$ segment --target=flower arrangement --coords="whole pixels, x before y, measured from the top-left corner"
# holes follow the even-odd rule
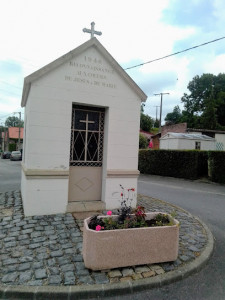
[[[120,198],[121,206],[117,215],[112,215],[112,211],[108,211],[106,217],[99,217],[98,215],[91,217],[88,225],[90,229],[97,231],[108,230],[124,229],[131,228],[149,227],[162,226],[170,226],[174,224],[169,218],[167,214],[158,213],[153,219],[146,219],[145,207],[141,206],[138,206],[134,209],[132,209],[131,204],[135,190],[134,188],[130,188],[126,189],[120,184],[121,190],[121,194],[120,192],[121,200]]]
[[[144,206],[138,206],[133,210],[131,205],[135,190],[134,188],[125,189],[120,185],[121,189],[120,196],[121,207],[117,211],[117,215],[113,212],[109,210],[105,215],[91,217],[84,220],[83,239],[83,253],[84,263],[87,268],[94,270],[103,270],[147,264],[159,263],[168,261],[174,261],[178,258],[179,236],[179,222],[170,215],[162,212],[145,212]]]

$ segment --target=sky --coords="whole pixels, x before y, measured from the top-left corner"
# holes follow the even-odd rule
[[[4,125],[5,119],[9,116],[19,116],[18,112],[22,112],[22,120],[25,113],[21,107],[21,100],[24,78],[40,68],[77,47],[89,39],[90,35],[83,32],[83,28],[90,28],[90,22],[95,22],[95,30],[101,31],[102,35],[97,37],[100,42],[124,69],[162,57],[225,36],[224,23],[225,9],[224,0],[191,0],[187,1],[175,0],[115,0],[111,1],[99,0],[87,0],[83,1],[69,0],[0,0],[0,36],[1,40],[0,53],[0,126]],[[158,93],[170,93],[163,96],[162,119],[178,104],[182,110],[181,98],[184,93],[188,93],[187,86],[194,76],[209,73],[215,74],[224,73],[225,61],[225,39],[161,60],[157,61],[135,68],[126,71],[148,96],[144,112],[154,118],[159,117],[160,96],[153,96]]]

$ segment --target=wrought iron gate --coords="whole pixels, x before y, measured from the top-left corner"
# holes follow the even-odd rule
[[[72,115],[71,138],[70,166],[102,166],[103,152],[104,124],[104,108],[88,107],[78,105],[74,105]]]

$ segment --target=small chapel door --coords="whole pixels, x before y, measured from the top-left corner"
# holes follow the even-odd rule
[[[87,201],[94,200],[96,201],[101,200],[102,174],[103,147],[104,129],[104,116],[105,112],[104,108],[77,105],[73,105],[72,112],[71,140],[70,157],[69,187],[69,201]]]

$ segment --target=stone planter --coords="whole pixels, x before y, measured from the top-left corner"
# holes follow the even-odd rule
[[[89,229],[88,225],[90,218],[84,219],[83,244],[83,255],[85,266],[90,269],[95,270],[100,270],[137,265],[150,264],[177,260],[178,253],[179,231],[179,222],[175,219],[173,219],[169,214],[169,218],[173,221],[174,225],[170,226],[149,227],[125,229],[114,230],[96,231]],[[158,212],[153,213],[146,213],[146,219],[153,219]],[[102,219],[107,216],[101,216]]]

